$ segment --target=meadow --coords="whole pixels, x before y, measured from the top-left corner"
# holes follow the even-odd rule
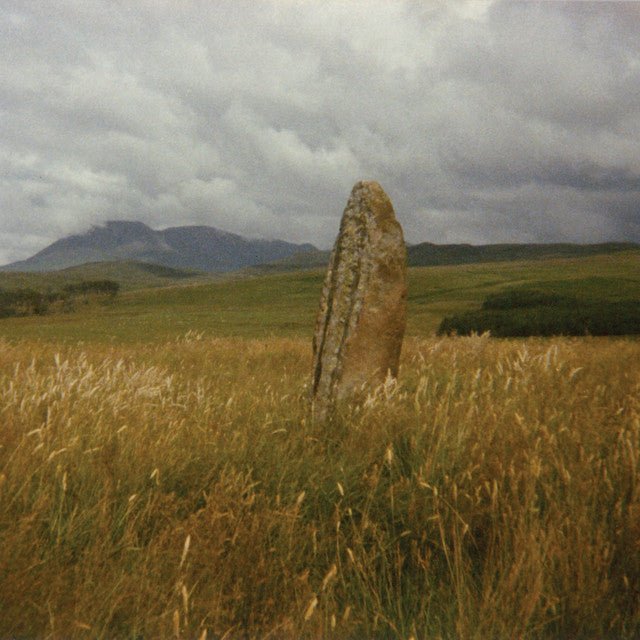
[[[473,306],[504,285],[525,282],[600,289],[612,299],[638,295],[638,254],[559,261],[416,269],[410,272],[409,328],[397,382],[380,387],[359,405],[344,406],[330,425],[313,424],[309,414],[310,339],[322,276],[320,272],[252,277],[160,289],[131,289],[114,304],[40,318],[7,319],[0,324],[0,637],[31,638],[550,638],[637,638],[640,634],[640,341],[633,338],[566,338],[498,340],[485,336],[438,338],[433,333],[444,314]]]
[[[50,282],[56,287],[82,280],[111,279],[123,284],[116,304],[89,306],[77,313],[3,320],[0,324],[0,335],[10,340],[23,338],[59,341],[120,344],[171,340],[192,330],[209,336],[258,338],[271,337],[311,337],[325,270],[280,273],[268,275],[235,274],[202,280],[202,275],[191,278],[161,277],[135,264],[125,263],[118,268],[111,263],[67,270],[52,275],[0,273],[0,287],[45,287]],[[409,287],[408,335],[424,337],[434,336],[443,317],[479,307],[486,296],[510,287],[528,287],[565,294],[572,293],[603,301],[632,299],[640,300],[640,250],[575,259],[562,259],[414,268],[408,269]]]

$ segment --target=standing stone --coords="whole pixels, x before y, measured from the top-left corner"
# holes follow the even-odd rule
[[[336,240],[325,279],[313,341],[313,409],[315,419],[324,420],[338,401],[344,400],[361,390],[370,389],[385,381],[388,375],[396,377],[406,321],[406,250],[401,226],[396,219],[391,201],[377,181],[362,181],[354,186],[343,215],[339,234]]]

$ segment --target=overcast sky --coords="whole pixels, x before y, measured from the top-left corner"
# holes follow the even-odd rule
[[[464,2],[428,0],[201,0],[0,0],[0,264],[27,257],[63,235],[80,232],[110,219],[140,220],[157,229],[185,224],[207,224],[244,235],[332,245],[351,186],[359,179],[377,179],[389,194],[409,242],[457,243],[640,240],[640,2]]]

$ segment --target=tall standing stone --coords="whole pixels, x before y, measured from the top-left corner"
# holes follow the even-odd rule
[[[373,181],[361,181],[354,186],[343,215],[339,234],[336,240],[325,279],[313,341],[313,405],[315,419],[325,419],[336,403],[349,397],[358,391],[380,385],[389,374],[396,377],[406,321],[406,250],[401,226],[396,219],[391,201],[378,183]]]

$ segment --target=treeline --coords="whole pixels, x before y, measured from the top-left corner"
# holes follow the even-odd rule
[[[28,316],[33,315],[44,315],[55,309],[68,311],[73,309],[76,302],[94,299],[112,299],[119,293],[120,284],[111,280],[91,280],[66,285],[57,290],[40,291],[30,288],[0,289],[0,318]]]
[[[584,300],[575,297],[535,290],[512,289],[487,297],[480,309],[444,318],[438,330],[439,335],[465,335],[488,332],[495,337],[564,336],[608,336],[640,334],[640,300],[608,301]]]

